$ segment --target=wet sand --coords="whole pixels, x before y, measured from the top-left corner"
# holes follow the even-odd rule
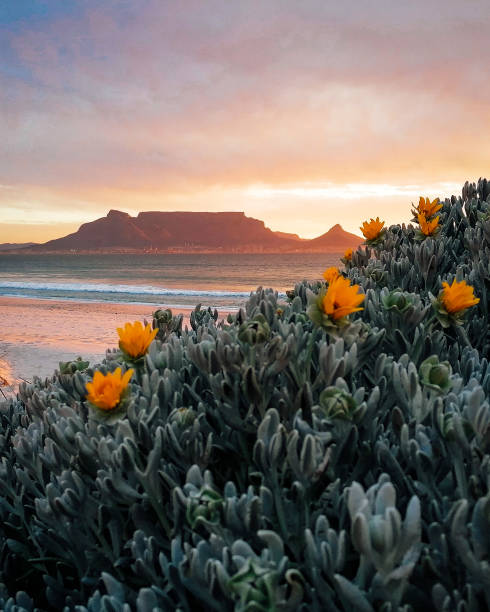
[[[117,348],[118,344],[117,328],[128,322],[147,319],[151,323],[153,312],[158,308],[153,305],[102,303],[93,303],[0,297],[0,389],[7,395],[13,393],[23,379],[31,381],[35,375],[42,378],[50,376],[59,366],[59,361],[68,361],[80,356],[92,363],[100,362],[109,348]],[[173,314],[184,314],[184,326],[189,324],[190,309],[172,309]],[[225,317],[227,312],[222,311],[219,318]]]

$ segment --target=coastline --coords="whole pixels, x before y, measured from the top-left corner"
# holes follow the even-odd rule
[[[109,247],[94,249],[47,249],[36,247],[27,247],[0,250],[0,255],[33,255],[37,256],[50,255],[69,255],[73,256],[82,255],[115,255],[119,254],[136,255],[201,255],[205,254],[228,255],[232,254],[245,255],[323,254],[329,255],[342,253],[348,248],[356,249],[363,244],[363,239],[360,238],[358,243],[348,242],[319,247],[289,248],[266,247],[256,248],[245,247],[227,248],[199,248],[181,247],[148,249],[134,248],[113,248]],[[303,242],[309,242],[305,238]]]
[[[118,346],[117,328],[126,322],[146,319],[151,322],[153,312],[159,307],[149,304],[139,304],[96,302],[86,302],[9,297],[0,298],[0,310],[2,321],[0,341],[0,389],[7,395],[13,394],[22,380],[32,381],[34,375],[41,378],[50,377],[59,366],[59,362],[72,360],[79,356],[93,363],[99,362],[104,358],[106,350]],[[174,315],[184,314],[184,326],[189,324],[189,318],[192,308],[171,308]],[[220,318],[226,317],[228,311],[219,311]],[[0,402],[4,398],[0,392]],[[167,308],[164,304],[159,308]]]

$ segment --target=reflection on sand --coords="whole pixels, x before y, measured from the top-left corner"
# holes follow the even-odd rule
[[[0,386],[6,395],[7,389],[16,392],[20,383],[27,378],[30,382],[35,375],[41,378],[51,377],[61,361],[70,361],[80,356],[94,364],[101,363],[107,348],[116,348],[118,344],[117,328],[128,322],[151,320],[153,310],[151,306],[132,304],[94,303],[83,303],[0,297],[0,375],[10,386]],[[189,311],[181,309],[180,313],[184,314],[184,325],[189,325]],[[4,398],[0,390],[0,399]]]

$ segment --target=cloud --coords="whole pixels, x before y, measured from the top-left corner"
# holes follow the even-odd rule
[[[490,143],[480,135],[490,119],[490,83],[487,77],[490,17],[486,1],[393,3],[388,1],[345,3],[329,1],[252,1],[248,3],[144,0],[138,3],[88,0],[83,3],[41,2],[39,10],[29,11],[28,1],[0,16],[3,32],[0,67],[0,133],[0,183],[16,187],[1,206],[30,205],[36,209],[63,212],[83,203],[87,211],[102,212],[115,194],[135,209],[152,200],[163,207],[175,204],[211,206],[210,194],[224,207],[237,193],[246,194],[250,186],[261,182],[271,189],[289,189],[292,198],[296,184],[312,184],[315,190],[326,184],[433,184],[442,181],[460,183],[485,173],[490,155]],[[254,205],[241,196],[236,198],[251,211]],[[294,210],[289,211],[291,227],[296,223]],[[272,195],[267,204],[274,207]]]

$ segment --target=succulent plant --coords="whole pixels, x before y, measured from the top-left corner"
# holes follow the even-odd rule
[[[323,305],[326,289],[323,281],[297,283],[284,300],[272,289],[257,288],[239,310],[220,322],[217,311],[196,306],[190,317],[191,328],[182,330],[182,317],[163,309],[154,313],[153,326],[159,332],[138,363],[117,418],[96,419],[87,398],[87,383],[124,367],[121,351],[110,351],[97,367],[78,359],[62,364],[52,378],[21,384],[18,397],[0,403],[0,608],[11,611],[56,610],[92,611],[215,610],[366,611],[482,611],[490,608],[490,513],[490,258],[489,183],[485,179],[464,185],[462,196],[441,201],[439,235],[417,242],[414,225],[392,225],[351,254],[344,277],[352,314],[333,318],[339,304]],[[444,282],[456,292],[443,301]],[[353,304],[363,294],[362,306]]]
[[[342,389],[335,387],[328,387],[319,395],[319,410],[324,416],[335,419],[339,419],[352,420],[356,414],[358,406],[354,398],[347,392]]]
[[[159,309],[153,313],[153,328],[158,330],[157,337],[164,342],[172,333],[180,334],[182,330],[183,315],[178,315],[174,317],[170,309]]]
[[[400,289],[395,289],[386,294],[382,295],[381,299],[383,307],[387,310],[394,310],[402,314],[408,310],[414,303],[415,296],[404,291]]]
[[[89,365],[89,361],[84,361],[79,355],[75,360],[67,362],[59,362],[59,370],[60,374],[65,375],[72,374],[77,371],[83,371],[87,369]]]
[[[347,502],[351,523],[351,537],[353,545],[360,555],[359,582],[366,588],[369,580],[371,580],[372,597],[389,602],[396,609],[400,604],[421,550],[421,513],[420,502],[417,496],[413,496],[408,504],[404,521],[396,508],[396,491],[386,474],[382,474],[375,485],[371,486],[366,493],[358,482],[354,482],[349,489]],[[370,566],[377,572],[371,579]]]
[[[240,341],[251,345],[260,344],[269,339],[270,333],[270,327],[264,315],[260,313],[249,320],[241,324],[238,333],[238,338]]]
[[[424,386],[438,393],[445,393],[452,387],[451,378],[452,368],[448,361],[440,362],[436,355],[432,355],[423,361],[419,369],[420,380]]]

